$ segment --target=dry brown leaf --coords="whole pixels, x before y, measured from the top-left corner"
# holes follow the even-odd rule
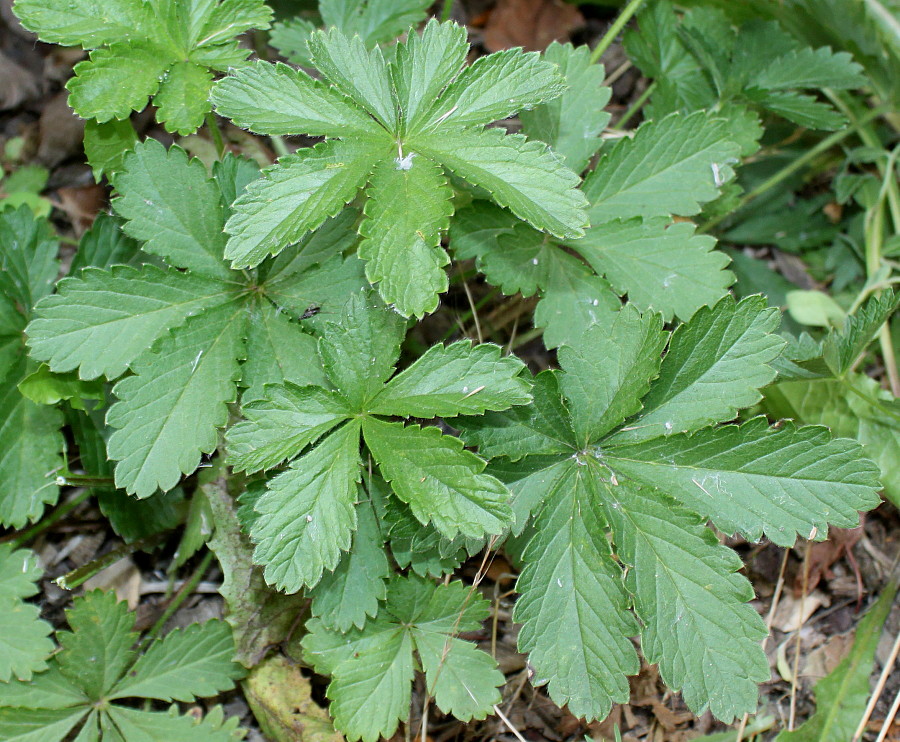
[[[541,51],[554,41],[568,41],[571,32],[584,24],[584,18],[575,6],[567,4],[561,0],[499,0],[484,28],[484,45],[491,52],[519,46],[531,51]]]

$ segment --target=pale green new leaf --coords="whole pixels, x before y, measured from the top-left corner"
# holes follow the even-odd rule
[[[235,204],[235,212],[225,226],[230,235],[224,257],[232,262],[232,268],[255,267],[270,254],[275,255],[288,245],[297,241],[342,209],[364,184],[375,164],[389,155],[390,147],[386,141],[355,139],[351,141],[330,140],[282,159],[277,166],[265,171],[264,177],[251,183]]]
[[[515,48],[503,50],[480,58],[464,69],[432,107],[421,127],[422,131],[434,131],[439,126],[461,127],[482,126],[557,97],[565,90],[565,82],[553,63],[542,60],[539,54]]]
[[[713,307],[702,307],[688,323],[682,325],[674,332],[658,378],[643,401],[644,410],[631,420],[616,436],[615,440],[644,440],[681,432],[690,432],[711,424],[732,419],[739,410],[755,404],[761,397],[759,390],[774,379],[776,372],[770,365],[783,348],[784,341],[774,334],[779,324],[778,310],[766,307],[765,297],[751,296],[737,303],[728,296]]]
[[[607,486],[607,509],[620,557],[630,568],[626,583],[635,600],[635,610],[643,625],[641,636],[643,653],[649,662],[659,664],[661,675],[669,687],[681,691],[688,706],[698,715],[708,709],[719,719],[729,724],[733,718],[757,710],[758,683],[769,679],[768,663],[759,643],[766,634],[765,622],[747,602],[755,596],[748,580],[736,572],[743,567],[740,558],[730,549],[721,545],[700,517],[685,511],[660,493],[629,486]]]
[[[88,710],[86,706],[74,708],[51,709],[13,708],[0,708],[0,737],[7,742],[62,742],[79,721],[86,715]]]
[[[642,315],[631,305],[626,305],[609,324],[592,326],[571,345],[562,345],[558,351],[559,364],[566,371],[558,377],[561,395],[568,401],[574,430],[580,447],[595,442],[642,408],[641,401],[659,371],[662,351],[668,338],[659,315],[649,314]]]
[[[360,423],[354,421],[332,433],[308,453],[294,461],[289,469],[269,482],[268,488],[256,503],[255,508],[259,516],[252,527],[251,536],[256,545],[254,560],[265,567],[265,578],[270,584],[288,592],[296,592],[304,586],[314,586],[321,578],[324,569],[333,570],[337,565],[343,552],[350,548],[352,535],[357,523],[355,508],[357,497],[356,483],[360,481],[359,452]]]
[[[465,130],[442,129],[439,133],[418,135],[410,141],[410,146],[437,161],[465,180],[490,192],[493,200],[536,228],[559,237],[576,238],[584,235],[586,199],[578,187],[579,179],[542,143],[528,140],[520,135],[508,135],[501,129]]]
[[[142,110],[151,96],[159,89],[160,81],[171,61],[160,49],[150,45],[133,45],[126,42],[91,51],[90,58],[74,66],[75,75],[67,84],[70,106],[83,118],[95,119],[101,123],[115,119],[124,120],[134,111]]]
[[[271,468],[296,455],[349,416],[350,412],[346,401],[337,394],[317,386],[298,386],[289,383],[285,385],[270,385],[265,388],[265,397],[242,406],[243,419],[231,427],[227,434],[228,462],[235,470],[251,472]]]
[[[14,11],[25,27],[39,34],[42,40],[68,46],[82,46],[86,49],[129,40],[138,32],[142,35],[149,34],[152,22],[147,4],[142,0],[77,0],[62,5],[56,0],[16,0]]]
[[[397,125],[397,109],[392,94],[392,89],[388,67],[379,48],[368,50],[359,36],[349,36],[332,27],[328,32],[321,31],[313,32],[308,41],[310,56],[316,67],[331,84],[374,116],[383,126],[392,131]]]
[[[142,242],[144,251],[163,257],[171,266],[187,269],[207,277],[224,280],[235,277],[222,260],[225,243],[223,232],[224,211],[218,186],[207,174],[205,166],[196,158],[190,159],[181,147],[173,146],[168,149],[152,138],[135,146],[134,151],[125,157],[122,171],[115,180],[116,187],[121,195],[113,201],[114,210],[127,221],[123,228],[126,234]]]
[[[737,163],[741,147],[731,139],[727,121],[711,117],[705,110],[685,116],[674,114],[658,121],[648,121],[641,125],[632,139],[622,139],[605,153],[595,169],[585,180],[584,192],[590,202],[589,216],[593,225],[617,218],[668,216],[672,215],[689,216],[699,213],[702,203],[715,199],[719,194],[719,188],[733,177],[732,164]]]
[[[366,262],[366,275],[372,284],[378,283],[379,292],[385,301],[394,305],[403,316],[421,316],[438,308],[438,294],[447,290],[448,280],[443,268],[450,260],[440,244],[441,234],[447,227],[453,210],[451,202],[453,194],[440,166],[411,152],[403,159],[383,160],[375,166],[367,192],[365,217],[359,231],[365,239],[359,245],[358,256]]]
[[[132,661],[134,656],[132,649],[138,634],[134,633],[134,615],[129,611],[126,603],[117,601],[115,593],[93,590],[74,602],[73,607],[65,612],[71,632],[57,632],[57,638],[62,650],[56,657],[60,671],[70,681],[79,688],[93,701],[97,701],[110,691]]]
[[[844,89],[864,87],[867,81],[860,65],[853,61],[851,54],[844,52],[835,53],[828,47],[817,48],[805,47],[791,52],[773,60],[757,74],[752,76],[749,82],[751,86],[769,90],[780,90],[810,88],[821,88]]]
[[[235,680],[243,675],[243,669],[233,661],[235,649],[230,627],[222,621],[210,620],[201,624],[195,623],[183,628],[174,630],[150,646],[109,694],[110,699],[133,697],[151,698],[167,701],[192,702],[196,697],[213,696],[233,688]]]
[[[562,45],[554,41],[543,53],[544,60],[556,64],[568,87],[560,97],[520,114],[524,133],[531,138],[539,139],[550,145],[554,151],[565,159],[567,165],[575,172],[582,172],[602,145],[600,136],[612,116],[604,110],[612,95],[612,88],[602,86],[605,75],[602,65],[591,63],[588,46],[574,47],[570,44]]]
[[[528,382],[520,375],[525,365],[513,356],[501,357],[501,348],[491,344],[472,345],[471,341],[460,341],[449,346],[433,345],[409,367],[391,380],[369,406],[370,412],[374,414],[427,418],[447,416],[483,414],[487,410],[503,410],[514,405],[523,405],[531,401]]]
[[[518,638],[519,649],[527,653],[535,670],[534,685],[549,684],[550,697],[559,705],[567,705],[573,714],[591,719],[605,717],[613,704],[627,701],[630,692],[626,675],[635,674],[639,668],[639,660],[629,637],[638,634],[638,625],[629,611],[621,570],[612,557],[602,516],[603,507],[596,468],[570,460],[553,478],[542,496],[543,502],[535,518],[535,531],[525,550],[526,565],[517,581],[517,590],[522,594],[516,603],[514,618],[523,625]]]
[[[169,131],[184,136],[192,133],[202,125],[205,116],[211,109],[208,98],[214,75],[204,67],[189,61],[182,61],[172,64],[168,69],[154,98],[154,104],[157,108],[156,118]]]
[[[166,335],[152,349],[132,364],[133,375],[121,380],[113,390],[118,400],[108,411],[107,424],[117,429],[108,440],[108,455],[117,462],[115,476],[117,486],[141,498],[151,496],[158,488],[165,491],[172,488],[182,475],[193,472],[199,464],[203,453],[213,453],[218,442],[217,428],[225,425],[228,418],[227,404],[235,401],[239,368],[237,359],[243,357],[246,316],[243,305],[227,304],[187,320],[185,324]]]
[[[172,270],[167,271],[148,265],[138,269],[116,265],[109,271],[86,268],[79,276],[60,280],[57,294],[45,298],[35,308],[35,317],[26,330],[32,357],[48,363],[54,372],[63,372],[78,369],[82,379],[92,379],[102,375],[112,379],[119,376],[166,331],[182,324],[188,316],[228,301],[230,297],[220,282]]]
[[[482,459],[464,449],[459,439],[441,434],[438,428],[385,422],[368,417],[363,423],[364,438],[385,479],[390,482],[396,495],[410,506],[421,523],[431,523],[449,539],[458,533],[472,537],[502,533],[511,521],[511,511],[507,502],[509,494],[505,486],[495,478],[482,473],[485,465]]]
[[[843,438],[833,439],[825,427],[799,427],[787,422],[779,428],[769,428],[764,418],[756,418],[742,425],[703,429],[691,435],[678,435],[604,449],[604,461],[613,469],[646,486],[660,489],[694,511],[712,519],[721,530],[730,533],[737,531],[756,541],[764,534],[779,546],[793,545],[797,534],[810,539],[826,537],[829,524],[850,529],[859,525],[859,511],[869,510],[878,504],[878,468],[865,458],[858,442]]]
[[[392,572],[384,547],[384,540],[374,513],[370,506],[362,503],[357,508],[358,525],[349,553],[345,554],[333,572],[324,573],[321,580],[308,594],[312,599],[311,610],[327,628],[346,633],[353,626],[362,629],[368,617],[377,615],[380,602],[386,598],[386,582]]]
[[[671,223],[667,218],[653,218],[648,220],[634,219],[624,221],[616,219],[588,229],[584,238],[567,242],[568,246],[578,251],[597,273],[605,275],[619,294],[628,294],[628,300],[643,311],[659,311],[668,322],[675,316],[686,322],[701,306],[714,304],[724,297],[735,276],[725,269],[730,260],[724,252],[714,250],[715,238],[695,234],[695,227],[689,223]]]
[[[312,78],[302,70],[295,70],[284,64],[257,61],[221,80],[214,86],[211,98],[219,114],[232,119],[237,125],[261,134],[278,135],[305,134],[311,136],[350,137],[370,135],[379,131],[379,127],[371,118],[328,85]]]
[[[49,625],[40,619],[40,609],[36,606],[23,601],[39,591],[35,583],[43,575],[36,557],[30,550],[14,550],[11,544],[0,544],[0,682],[0,705],[22,705],[7,697],[3,692],[12,677],[26,682],[31,679],[33,673],[47,669],[46,659],[53,651],[54,645],[47,637],[51,630]]]

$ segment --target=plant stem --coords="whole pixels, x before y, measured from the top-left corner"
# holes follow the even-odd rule
[[[861,127],[884,113],[886,108],[882,106],[871,110],[855,124],[843,130],[836,132],[822,140],[815,146],[767,179],[743,197],[737,207],[729,213],[719,215],[711,219],[697,229],[697,233],[703,233],[708,232],[726,218],[736,213],[762,194],[779,184],[812,161],[822,153],[852,134],[858,132]]]
[[[590,60],[592,64],[597,62],[612,43],[623,28],[637,11],[643,0],[630,0],[601,40],[591,53]]]
[[[98,573],[120,559],[142,549],[149,550],[161,544],[167,537],[169,533],[156,533],[122,546],[95,560],[60,577],[55,581],[58,586],[67,590],[71,590],[79,586]]]
[[[207,127],[211,134],[217,153],[217,157],[221,160],[225,153],[225,145],[215,114],[211,111],[206,114],[205,120]]]
[[[616,124],[616,129],[623,130],[628,121],[640,110],[657,86],[657,81],[653,80],[635,101],[631,105]]]
[[[38,523],[21,533],[15,538],[11,542],[14,549],[19,547],[26,543],[41,533],[47,530],[55,523],[70,513],[82,503],[90,497],[92,493],[89,489],[86,489],[72,498],[58,506],[53,512],[46,516]]]
[[[447,22],[451,19],[453,4],[453,0],[444,0],[441,15],[441,22]]]
[[[114,479],[111,477],[106,477],[95,475],[64,474],[57,477],[57,483],[61,486],[69,486],[102,487],[106,486],[110,487],[114,486]]]
[[[188,580],[182,586],[168,604],[165,610],[141,643],[151,643],[157,637],[171,617],[178,609],[187,597],[194,591],[208,569],[214,557],[214,553],[208,549],[203,558]]]
[[[270,137],[274,150],[279,158],[290,154],[290,152],[281,136],[275,135]]]

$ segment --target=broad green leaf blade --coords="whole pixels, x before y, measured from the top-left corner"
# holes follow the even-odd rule
[[[542,59],[536,52],[524,52],[519,48],[504,50],[479,58],[463,71],[432,106],[421,129],[436,133],[442,129],[485,125],[497,120],[506,118],[523,109],[527,109],[558,97],[565,89],[565,82],[555,65]]]
[[[147,33],[153,22],[151,10],[143,0],[78,0],[61,6],[57,0],[16,0],[14,11],[25,27],[38,34],[41,40],[66,46],[82,46],[87,49],[109,44],[128,41],[137,33],[142,34]]]
[[[49,668],[34,675],[31,679],[24,681],[14,679],[8,682],[0,683],[0,707],[11,707],[39,709],[70,709],[74,706],[87,705],[90,701],[81,689],[61,673],[55,660],[50,659]]]
[[[319,11],[326,26],[336,26],[348,36],[358,33],[368,47],[391,41],[423,20],[430,4],[428,0],[323,0],[319,5]]]
[[[434,696],[436,704],[444,713],[451,714],[459,720],[483,719],[493,711],[493,706],[502,700],[498,689],[506,680],[498,669],[496,660],[470,642],[461,639],[430,632],[413,629],[412,635],[427,678],[429,693]]]
[[[868,83],[863,73],[863,68],[853,60],[851,54],[844,52],[835,53],[828,47],[814,49],[807,47],[790,52],[773,60],[757,74],[751,77],[750,86],[768,90],[778,90],[816,88],[849,89],[863,87]]]
[[[273,24],[269,37],[269,44],[277,50],[279,54],[295,65],[302,67],[314,67],[308,55],[307,41],[316,28],[315,24],[303,18],[293,17]]]
[[[550,697],[559,705],[566,705],[574,715],[591,719],[606,717],[612,704],[626,702],[630,693],[626,676],[638,673],[639,661],[629,637],[638,634],[638,626],[629,611],[620,568],[612,558],[601,513],[603,505],[595,468],[569,461],[563,475],[554,479],[535,518],[535,533],[524,552],[525,566],[517,581],[517,589],[521,594],[515,606],[514,619],[523,624],[518,639],[520,651],[529,653],[529,660],[535,669],[534,684],[549,684]]]
[[[205,166],[196,158],[190,159],[181,147],[173,146],[168,150],[156,140],[149,139],[136,146],[133,152],[126,156],[122,172],[117,177],[115,183],[120,196],[112,202],[116,212],[127,221],[122,229],[130,236],[143,242],[145,251],[163,257],[172,266],[188,269],[207,277],[226,281],[235,277],[223,261],[225,238],[223,234],[224,212],[217,185],[208,177]]]
[[[461,430],[467,443],[478,446],[481,454],[488,458],[504,456],[517,460],[524,456],[538,454],[575,454],[577,444],[570,413],[560,390],[560,373],[556,371],[545,371],[535,377],[532,389],[533,401],[531,405],[515,408],[504,412],[457,419],[451,424]]]
[[[428,580],[412,577],[403,578],[398,576],[390,584],[386,610],[401,623],[411,625],[424,632],[436,632],[445,634],[478,631],[489,614],[489,603],[471,586],[467,586],[458,580],[440,585]]]
[[[878,505],[878,468],[864,457],[858,442],[842,438],[832,439],[828,429],[812,426],[799,428],[788,422],[779,428],[769,428],[765,418],[756,418],[740,426],[708,428],[689,435],[679,435],[604,449],[604,461],[614,470],[646,486],[658,488],[696,512],[711,518],[725,532],[741,531],[750,540],[758,540],[763,533],[782,547],[794,544],[796,533],[808,539],[826,538],[828,525],[849,528],[858,526],[860,512]]]
[[[832,332],[823,340],[823,352],[824,358],[830,369],[837,377],[843,377],[851,368],[882,326],[900,306],[900,294],[895,294],[890,290],[878,297],[872,297],[853,315],[848,316],[844,326],[840,332]]]
[[[201,624],[195,623],[181,629],[174,630],[148,648],[109,695],[110,699],[137,697],[173,701],[191,702],[198,697],[214,696],[235,686],[234,681],[243,675],[243,669],[233,661],[235,648],[230,627],[225,622],[213,619]]]
[[[520,375],[525,367],[519,359],[511,356],[501,357],[501,347],[490,344],[473,345],[468,341],[460,341],[449,346],[433,345],[409,367],[391,380],[370,406],[372,414],[393,415],[405,417],[431,418],[440,416],[477,415],[489,410],[504,410],[511,406],[526,404],[531,400],[528,381]]]
[[[847,123],[847,119],[841,114],[837,112],[829,105],[818,100],[813,96],[783,91],[766,91],[750,90],[747,96],[760,105],[798,125],[817,130],[823,130],[827,131],[839,129]]]
[[[228,463],[237,471],[251,472],[271,468],[296,455],[349,416],[348,404],[339,395],[317,386],[299,386],[288,384],[266,386],[265,398],[242,406],[243,420],[232,426],[227,433]]]
[[[648,313],[642,316],[633,305],[626,305],[609,324],[592,326],[571,345],[562,345],[558,351],[559,362],[565,373],[559,376],[560,391],[567,401],[578,443],[582,447],[598,440],[626,419],[641,409],[641,400],[659,372],[662,351],[669,335],[663,330],[661,316]]]
[[[319,342],[319,352],[326,374],[340,393],[349,401],[351,407],[362,410],[366,405],[382,388],[383,383],[391,376],[400,353],[400,346],[406,331],[406,322],[370,294],[357,293],[346,303],[339,325],[328,325]]]
[[[204,67],[189,61],[179,61],[172,65],[167,71],[154,98],[154,104],[157,108],[156,119],[163,124],[167,131],[183,135],[192,134],[202,125],[206,114],[211,110],[209,95],[213,80],[213,74]]]
[[[54,709],[0,708],[0,737],[7,742],[62,742],[68,734],[87,713],[87,706],[73,708]]]
[[[342,209],[364,184],[375,164],[389,155],[389,146],[381,140],[355,139],[351,142],[330,140],[281,159],[280,163],[264,172],[264,177],[251,183],[244,194],[234,203],[234,213],[225,226],[230,236],[225,253],[233,268],[254,267],[269,255],[276,255],[286,246],[297,241]]]
[[[367,622],[362,630],[352,628],[345,633],[327,629],[319,618],[312,618],[306,624],[306,633],[301,642],[307,662],[319,673],[325,675],[333,675],[337,666],[366,649],[389,643],[399,628],[394,617],[384,611],[376,618]],[[391,590],[401,578],[396,577],[388,584]]]
[[[854,438],[862,444],[864,455],[879,464],[885,496],[896,505],[900,503],[900,421],[886,414],[883,405],[897,404],[889,392],[881,389],[877,381],[861,374],[853,374],[843,382],[829,380],[782,383],[767,388],[765,394],[766,409],[777,416],[794,418],[805,423],[827,425],[836,436]]]
[[[260,273],[265,279],[265,295],[270,296],[274,285],[279,283],[292,284],[302,277],[313,266],[320,266],[316,274],[321,274],[324,265],[357,244],[359,238],[356,228],[360,213],[355,208],[347,207],[336,216],[327,220],[317,229],[310,233],[299,242],[282,251],[276,258],[263,264],[260,268]]]
[[[465,180],[487,190],[495,202],[507,208],[537,229],[548,232],[558,237],[574,238],[582,236],[587,222],[585,210],[587,203],[578,186],[579,179],[543,143],[526,140],[522,135],[508,135],[501,128],[483,130],[442,130],[433,134],[419,135],[410,140],[409,146],[440,163]]]
[[[0,289],[6,300],[20,304],[17,309],[4,314],[23,314],[27,318],[31,316],[32,308],[37,301],[51,293],[59,270],[59,243],[48,220],[35,218],[29,209],[23,206],[15,210],[7,208],[0,213]],[[18,323],[13,333],[17,334],[19,330]]]
[[[182,324],[188,316],[228,301],[230,297],[220,282],[172,270],[166,271],[148,265],[138,269],[117,265],[108,272],[87,267],[78,278],[66,278],[59,282],[57,294],[45,298],[36,306],[35,318],[26,329],[32,357],[48,363],[54,372],[66,372],[77,368],[82,379],[94,379],[101,375],[111,379],[121,376],[135,360],[165,332]]]
[[[265,397],[264,385],[291,383],[299,386],[312,385],[324,387],[328,384],[317,353],[317,344],[314,337],[304,332],[297,323],[291,321],[288,316],[269,303],[265,302],[251,313],[248,331],[247,358],[241,369],[242,403]]]
[[[110,706],[107,712],[110,721],[121,735],[121,739],[130,742],[234,742],[236,724],[232,723],[221,724],[222,712],[211,711],[200,722],[192,714],[180,715],[174,706],[169,713],[145,711],[117,706]],[[109,737],[104,731],[104,741]]]
[[[626,583],[635,600],[635,610],[642,623],[642,651],[649,662],[659,664],[661,675],[670,688],[681,691],[687,705],[698,715],[708,709],[719,719],[729,724],[736,717],[756,711],[758,696],[757,684],[769,679],[768,663],[759,643],[767,632],[762,619],[748,603],[755,596],[749,581],[737,572],[744,566],[733,550],[719,544],[715,534],[704,525],[703,519],[681,508],[660,493],[629,486],[607,486],[608,510],[620,558],[630,567]]]
[[[508,502],[509,492],[497,479],[482,473],[485,465],[482,459],[464,449],[460,439],[444,435],[436,427],[405,426],[401,423],[389,423],[367,417],[362,424],[365,441],[379,465],[381,472],[399,498],[410,505],[417,519],[424,524],[430,522],[449,539],[458,533],[472,537],[502,533],[511,521],[511,511]]]
[[[6,697],[4,692],[11,677],[25,682],[32,678],[32,673],[47,669],[46,659],[53,652],[54,646],[48,635],[51,630],[50,626],[40,619],[40,609],[36,606],[23,602],[23,598],[29,597],[39,591],[35,584],[42,574],[36,556],[29,550],[13,550],[12,544],[0,544],[0,682],[0,705],[14,706],[27,705],[20,699]]]
[[[136,133],[129,119],[119,120],[112,120],[101,124],[92,119],[85,122],[84,141],[84,149],[86,160],[92,169],[95,181],[99,182],[103,175],[113,176],[122,169],[124,155],[131,150],[138,141]]]
[[[327,694],[332,701],[330,711],[336,727],[351,741],[375,742],[382,737],[391,737],[397,729],[398,722],[408,716],[413,675],[412,641],[408,632],[398,627],[389,633],[382,633],[378,640],[339,664],[334,670]]]
[[[644,410],[616,435],[616,440],[644,440],[674,433],[694,431],[711,424],[732,419],[739,410],[755,404],[761,397],[759,390],[775,379],[775,371],[770,365],[783,348],[784,341],[775,334],[779,325],[778,310],[766,307],[765,297],[751,296],[737,303],[728,296],[712,307],[702,307],[688,323],[682,325],[674,332],[658,378],[643,401]]]
[[[626,219],[636,216],[647,218],[672,215],[689,216],[699,213],[702,203],[716,199],[721,186],[733,177],[732,165],[738,161],[740,146],[732,141],[727,121],[710,117],[705,110],[685,116],[675,114],[658,121],[649,121],[640,126],[633,139],[622,139],[605,153],[595,169],[585,180],[584,192],[591,204],[589,213],[592,224],[600,224],[615,218]]]
[[[405,133],[417,131],[433,102],[444,89],[459,73],[465,62],[468,49],[466,28],[453,23],[440,23],[435,19],[431,19],[420,35],[410,33],[406,43],[397,45],[396,60],[392,68],[392,77],[396,92],[402,129]],[[379,4],[388,4],[384,0]]]
[[[131,649],[138,635],[133,632],[134,618],[125,602],[118,602],[114,593],[94,590],[75,600],[73,606],[65,612],[71,632],[57,632],[57,638],[62,650],[56,657],[60,671],[93,701],[99,701],[116,683],[132,661],[134,653]]]
[[[524,133],[530,138],[542,140],[552,147],[553,151],[563,157],[567,165],[575,172],[582,172],[602,145],[600,136],[612,116],[604,110],[612,95],[612,88],[602,86],[605,75],[602,65],[591,63],[588,46],[574,47],[570,44],[562,45],[554,41],[543,54],[543,60],[556,64],[568,87],[560,97],[520,114]]]
[[[383,537],[372,508],[362,502],[357,509],[358,524],[349,553],[345,554],[333,572],[323,574],[321,581],[308,594],[312,599],[311,609],[314,616],[318,616],[325,627],[341,632],[346,632],[354,626],[361,630],[368,618],[377,615],[380,602],[387,598],[386,582],[392,572],[385,550]]]
[[[377,124],[363,111],[338,93],[334,88],[312,78],[302,70],[295,70],[284,64],[257,61],[221,80],[214,86],[211,98],[219,114],[233,120],[235,124],[260,134],[279,135],[305,134],[309,136],[352,137],[370,135],[379,131]]]
[[[357,36],[346,35],[336,28],[332,28],[328,31],[316,31],[309,37],[308,44],[311,59],[325,78],[341,92],[364,108],[390,132],[394,131],[397,125],[397,111],[388,69],[380,49],[367,50],[363,40]]]
[[[724,297],[735,279],[733,274],[725,269],[729,262],[727,254],[714,250],[715,238],[695,234],[695,227],[689,223],[671,223],[665,217],[643,220],[638,219],[609,221],[589,229],[584,238],[566,243],[576,249],[598,274],[605,275],[619,294],[627,293],[630,301],[643,311],[660,311],[668,322],[675,317],[687,322],[701,306],[714,304]]]
[[[371,283],[377,283],[382,298],[404,316],[415,315],[420,318],[438,307],[438,294],[447,290],[448,280],[443,268],[449,261],[446,251],[440,246],[441,234],[447,228],[453,209],[451,202],[453,190],[448,184],[441,167],[428,159],[410,154],[405,157],[381,161],[375,166],[366,195],[365,218],[359,230],[365,239],[359,244],[358,257],[367,261],[366,274]]]
[[[858,624],[853,645],[848,655],[826,676],[815,684],[817,711],[803,724],[793,731],[782,731],[776,738],[776,742],[837,742],[852,738],[865,711],[870,692],[870,680],[874,667],[875,654],[885,622],[890,612],[896,590],[895,584],[890,584],[883,589],[876,604]]]
[[[0,523],[19,529],[39,517],[47,503],[55,503],[60,495],[56,475],[63,463],[62,453],[64,441],[61,431],[63,420],[59,410],[52,406],[37,404],[21,394],[17,386],[29,369],[24,358],[19,358],[0,381],[0,481],[4,482],[0,494]]]
[[[151,351],[142,355],[131,367],[135,374],[120,381],[113,391],[118,400],[107,413],[107,424],[117,429],[108,440],[108,456],[118,462],[115,471],[116,485],[141,498],[151,496],[158,488],[166,491],[175,486],[183,474],[191,474],[200,463],[202,453],[213,453],[218,443],[218,429],[228,421],[228,404],[235,401],[239,368],[237,359],[242,358],[246,323],[245,307],[240,303],[231,303],[188,319],[186,323],[162,338]]]
[[[374,473],[367,481],[369,491],[373,499],[380,494],[385,504],[384,512],[379,514],[383,526],[388,528],[388,539],[391,553],[400,569],[410,568],[416,575],[440,578],[453,573],[467,556],[467,539],[460,537],[450,540],[442,536],[433,525],[423,526],[416,518],[407,504],[389,495],[389,486]],[[380,482],[378,488],[382,492],[376,492],[375,482]]]
[[[251,29],[267,29],[271,23],[272,11],[262,0],[222,0],[211,7],[206,13],[201,14],[193,13],[195,18],[199,15],[203,20],[203,25],[193,24],[190,42],[199,47],[222,44]]]
[[[88,267],[107,269],[114,265],[130,265],[137,266],[155,260],[141,251],[138,242],[132,239],[123,232],[121,219],[105,212],[101,212],[96,217],[90,229],[82,236],[70,267],[69,274],[75,276]]]
[[[333,570],[339,562],[342,552],[350,549],[352,534],[358,524],[355,509],[357,497],[356,483],[360,481],[359,436],[360,422],[354,421],[333,432],[307,453],[292,463],[289,469],[269,482],[268,489],[257,502],[255,508],[259,516],[250,532],[255,545],[254,562],[264,565],[266,582],[288,592],[296,592],[304,586],[314,586],[321,578],[324,569]]]
[[[65,85],[70,92],[69,104],[81,118],[94,119],[101,123],[116,119],[127,119],[132,111],[142,111],[159,87],[160,80],[173,60],[169,59],[164,51],[149,45],[132,45],[127,42],[91,51],[90,59],[78,63],[74,68],[75,76]]]
[[[516,461],[506,458],[494,458],[485,470],[506,484],[512,495],[512,504],[514,523],[510,530],[512,536],[517,537],[521,536],[530,522],[532,516],[546,499],[547,493],[555,490],[560,481],[568,477],[570,460],[578,454],[574,453],[569,455],[551,454],[540,454],[532,455]],[[521,554],[521,549],[527,544],[527,535],[523,541],[517,541],[515,554]]]

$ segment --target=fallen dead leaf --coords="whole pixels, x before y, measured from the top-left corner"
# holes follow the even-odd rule
[[[584,25],[584,18],[575,6],[567,4],[561,0],[499,0],[484,27],[484,45],[491,52],[519,46],[531,51],[539,51],[544,49],[553,41],[567,41],[572,31]]]
[[[823,593],[817,590],[806,595],[805,599],[795,597],[788,593],[784,593],[773,617],[772,626],[782,632],[788,633],[796,630],[807,621],[818,608],[830,605],[830,599]]]

